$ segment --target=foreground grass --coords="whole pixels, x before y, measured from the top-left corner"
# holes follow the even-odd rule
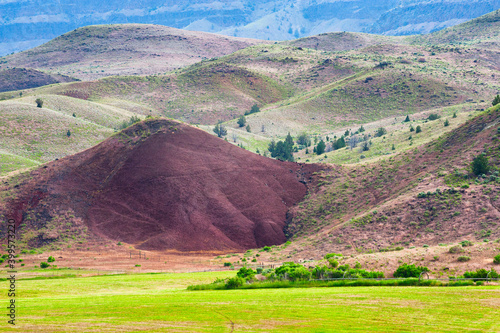
[[[179,332],[229,332],[233,326],[235,331],[318,332],[343,332],[364,331],[387,332],[447,332],[467,330],[486,332],[500,331],[500,288],[492,286],[431,288],[427,287],[375,287],[271,289],[216,291],[189,291],[185,289],[188,285],[212,282],[216,277],[223,278],[234,276],[234,271],[222,272],[171,274],[146,274],[39,280],[22,280],[17,282],[17,320],[16,331],[29,332],[109,332],[113,331],[144,332],[174,331]],[[5,325],[0,325],[0,331],[14,331],[5,321]],[[1,293],[2,304],[7,305],[6,293]],[[0,284],[7,290],[7,281]]]

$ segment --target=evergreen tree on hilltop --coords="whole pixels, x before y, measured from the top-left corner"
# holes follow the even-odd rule
[[[325,151],[326,145],[324,141],[322,140],[321,140],[316,147],[316,154],[319,155],[323,154]]]
[[[223,125],[221,121],[218,123],[217,123],[213,130],[217,135],[220,138],[227,135],[227,130]]]
[[[493,106],[498,105],[496,104],[500,104],[500,95],[497,95],[494,99],[492,103]]]
[[[274,140],[269,144],[268,149],[271,153],[271,157],[281,160],[286,161],[294,161],[293,154],[293,148],[294,144],[293,139],[289,132],[285,140],[286,141],[281,141],[275,142]]]
[[[239,126],[240,127],[244,127],[246,123],[246,119],[244,115],[243,115],[239,117],[237,123]]]

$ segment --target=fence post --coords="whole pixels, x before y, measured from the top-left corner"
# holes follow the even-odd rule
[[[426,271],[422,271],[419,276],[419,283],[420,281],[423,273],[424,275],[424,272],[427,276],[427,279],[429,279],[429,276],[427,272]]]

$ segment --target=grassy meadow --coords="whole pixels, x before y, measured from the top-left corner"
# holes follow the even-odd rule
[[[471,287],[366,287],[240,290],[220,291],[186,291],[188,285],[211,282],[215,279],[234,276],[234,271],[218,272],[100,276],[76,278],[17,281],[17,324],[15,329],[7,325],[0,325],[0,331],[49,332],[155,332],[163,331],[182,332],[305,332],[349,332],[358,331],[389,332],[453,332],[457,331],[494,332],[500,330],[500,288],[491,286]],[[2,294],[2,304],[7,304],[6,294]]]

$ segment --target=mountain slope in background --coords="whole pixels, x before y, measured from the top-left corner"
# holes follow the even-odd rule
[[[420,34],[442,29],[482,15],[500,8],[500,0],[475,0],[471,1],[459,0],[387,0],[382,2],[369,0],[307,0],[298,2],[290,0],[276,1],[264,0],[257,3],[247,0],[240,1],[230,0],[215,1],[211,0],[199,0],[181,4],[173,0],[149,0],[137,2],[109,1],[88,1],[76,0],[63,2],[51,0],[44,3],[18,0],[0,1],[0,55],[21,51],[41,44],[57,36],[82,26],[101,24],[134,23],[159,24],[183,29],[219,33],[232,36],[270,40],[286,40],[335,31],[349,31],[396,35]]]
[[[64,75],[50,74],[31,69],[19,68],[12,68],[4,70],[0,70],[0,92],[20,90],[39,87],[56,83],[78,81],[75,79]]]
[[[204,59],[222,56],[255,44],[261,43],[264,41],[223,36],[209,33],[188,31],[156,25],[127,24],[121,25],[92,26],[77,29],[56,38],[42,45],[24,52],[8,56],[0,60],[0,67],[24,67],[59,72],[86,80],[113,75],[146,75],[163,73],[198,62]]]

